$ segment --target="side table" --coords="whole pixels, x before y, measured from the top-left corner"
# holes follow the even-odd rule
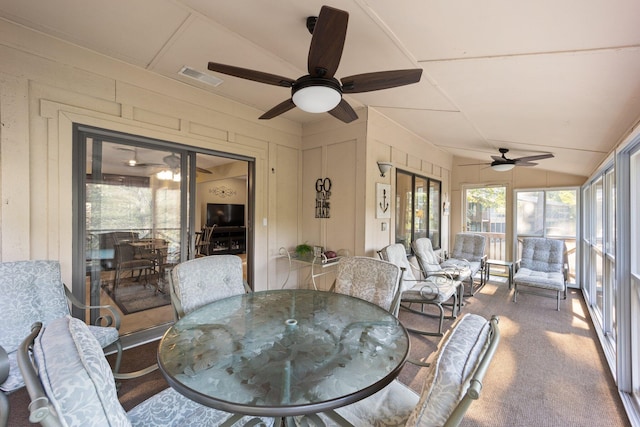
[[[506,268],[508,273],[508,283],[509,289],[512,289],[513,283],[513,262],[509,261],[490,259],[486,260],[485,282],[488,281],[490,274],[490,269],[491,265],[500,266]]]

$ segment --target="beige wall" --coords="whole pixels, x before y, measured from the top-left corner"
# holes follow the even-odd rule
[[[286,211],[291,206],[273,206],[269,200],[279,199],[271,155],[298,150],[301,142],[301,126],[288,120],[258,121],[260,112],[205,92],[63,43],[0,20],[0,59],[0,159],[0,188],[2,204],[0,211],[0,257],[2,261],[26,259],[57,259],[61,261],[64,281],[71,284],[72,238],[72,124],[78,123],[255,158],[256,172],[255,282],[256,289],[266,289],[273,274],[270,270],[273,253],[277,252],[278,220],[289,221],[289,212],[279,214],[281,208]],[[277,182],[296,182],[299,174],[297,163],[278,169]]]

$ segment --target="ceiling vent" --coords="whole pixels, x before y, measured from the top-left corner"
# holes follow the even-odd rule
[[[223,83],[223,80],[209,74],[204,73],[187,66],[184,66],[179,72],[180,75],[193,79],[210,86],[216,87]]]

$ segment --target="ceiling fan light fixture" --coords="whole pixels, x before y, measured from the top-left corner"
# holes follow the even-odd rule
[[[515,167],[515,163],[497,163],[491,165],[491,168],[496,171],[500,172],[504,172],[509,171]]]
[[[320,78],[308,76],[304,76],[296,81],[292,88],[292,102],[299,108],[304,111],[312,113],[322,113],[332,110],[340,103],[342,96],[342,92],[339,82],[333,78]]]

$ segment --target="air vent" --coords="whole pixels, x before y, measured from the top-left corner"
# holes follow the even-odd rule
[[[179,72],[178,74],[185,76],[211,86],[217,87],[224,81],[216,77],[199,71],[185,65]]]

